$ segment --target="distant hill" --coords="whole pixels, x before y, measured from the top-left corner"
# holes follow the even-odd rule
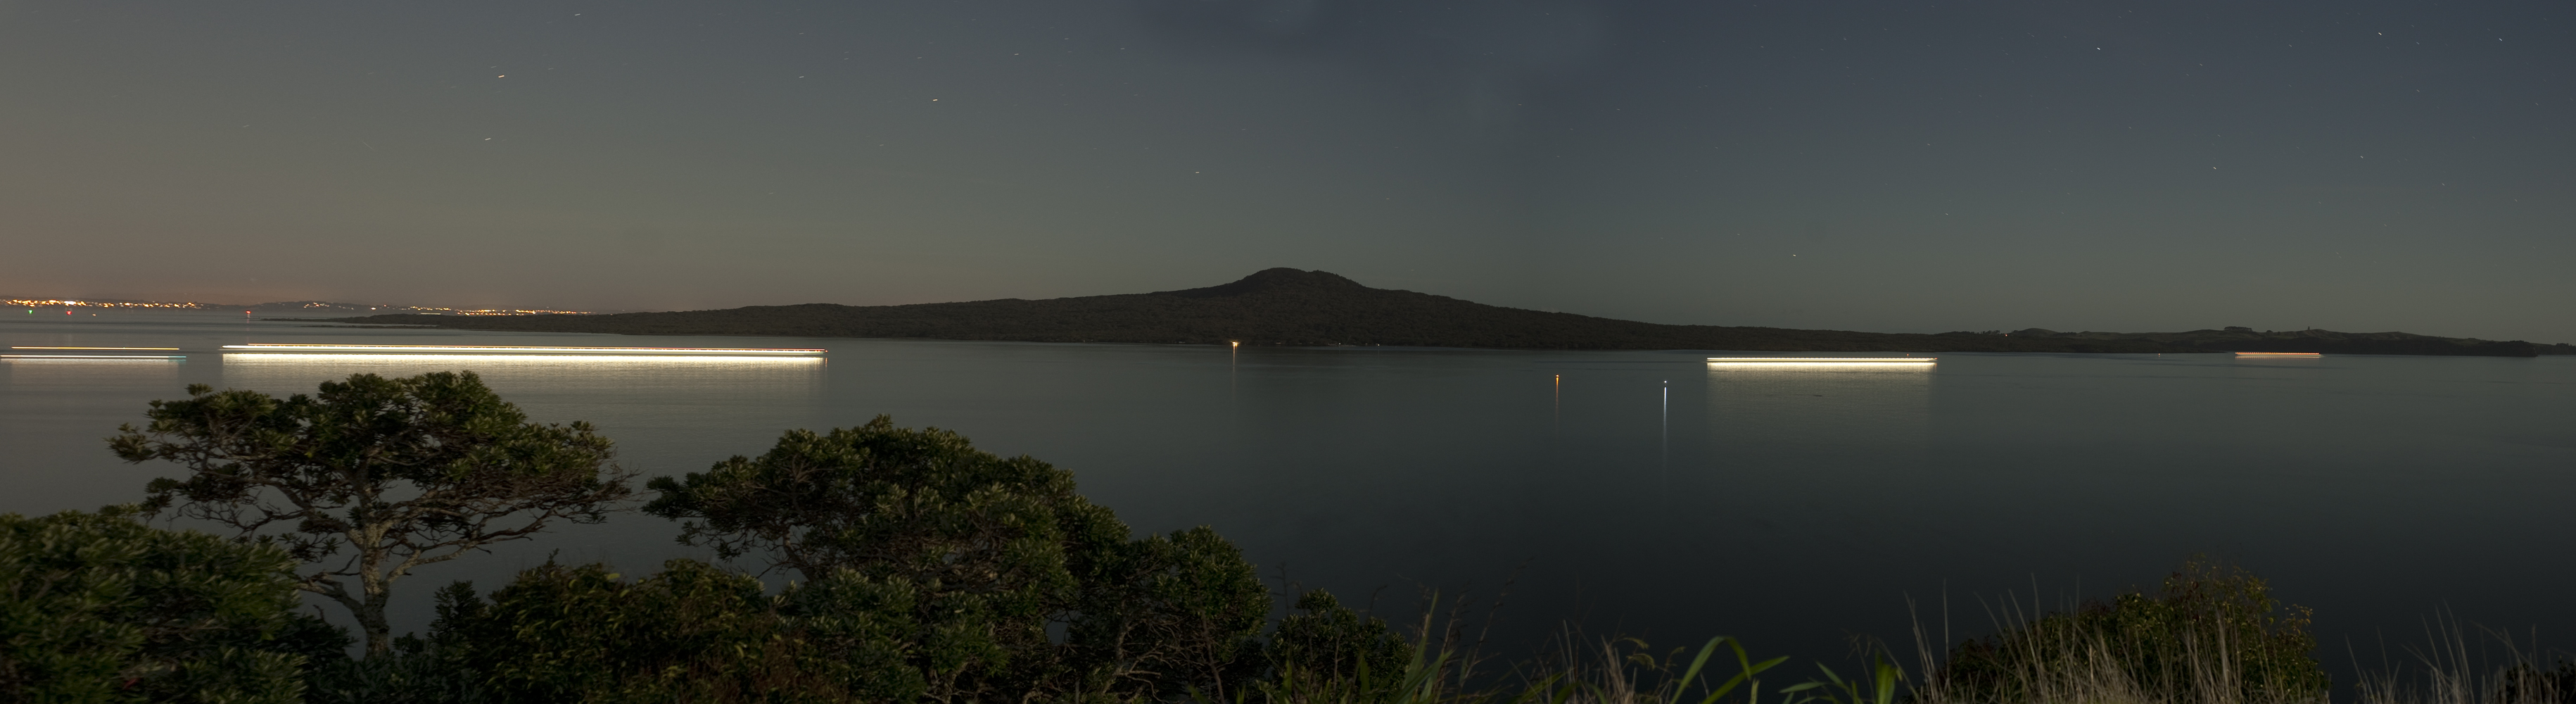
[[[1536,349],[1698,349],[1768,351],[1932,352],[2192,352],[2201,350],[2153,341],[2033,338],[1967,333],[1929,335],[1658,324],[1493,306],[1418,292],[1371,288],[1331,273],[1275,267],[1223,285],[1175,291],[1035,300],[1013,299],[886,306],[811,304],[697,311],[580,315],[496,316],[383,315],[337,319],[344,323],[429,326],[478,330],[680,335],[742,335],[1177,344],[1352,345]]]

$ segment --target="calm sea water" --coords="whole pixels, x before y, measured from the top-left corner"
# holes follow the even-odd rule
[[[2561,642],[2575,620],[2576,358],[2341,357],[2248,361],[2220,355],[1945,355],[1934,369],[1710,368],[1702,351],[1621,353],[1363,349],[1278,349],[771,338],[626,337],[336,328],[208,314],[126,313],[69,316],[46,309],[0,321],[5,345],[187,347],[185,361],[9,360],[0,364],[0,512],[41,513],[134,500],[171,465],[125,465],[101,440],[191,382],[287,395],[348,374],[473,369],[540,421],[592,420],[620,444],[623,463],[648,475],[675,474],[766,449],[782,429],[851,426],[888,413],[901,425],[953,428],[995,453],[1032,455],[1076,472],[1084,492],[1142,532],[1213,525],[1273,577],[1332,590],[1396,618],[1415,614],[1424,589],[1485,604],[1505,594],[1494,638],[1523,648],[1570,624],[1593,634],[1630,633],[1669,646],[1729,633],[1776,653],[1839,658],[1851,633],[1908,642],[1909,598],[1937,634],[1946,604],[1955,637],[1978,631],[1995,601],[2099,596],[2154,581],[2195,552],[2231,558],[2270,578],[2282,598],[2315,608],[2329,663],[2378,662],[2382,648],[2421,641],[2424,620],[2440,612]],[[705,554],[673,543],[674,525],[638,513],[427,569],[407,585],[397,629],[424,628],[431,587],[462,578],[488,588],[551,554],[648,573],[664,558]],[[224,355],[211,350],[242,342],[823,347],[828,360],[576,361],[548,358]]]

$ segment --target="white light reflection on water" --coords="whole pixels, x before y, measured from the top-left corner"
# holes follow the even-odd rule
[[[755,357],[712,355],[586,355],[564,354],[443,354],[365,353],[330,354],[322,353],[225,353],[227,364],[284,362],[308,365],[319,363],[381,363],[397,365],[415,365],[419,362],[435,362],[442,365],[469,361],[477,363],[558,365],[562,363],[582,363],[655,364],[675,362],[688,363],[818,365],[826,360],[812,357]]]
[[[549,353],[674,356],[704,355],[820,355],[829,350],[819,348],[750,348],[552,346],[442,345],[282,344],[251,343],[222,346],[226,350],[238,349],[293,352],[408,353],[435,353],[439,352],[492,354]]]
[[[596,410],[635,412],[642,409],[628,404],[753,403],[770,406],[811,402],[829,363],[821,358],[702,356],[352,354],[230,353],[222,355],[222,376],[225,386],[260,390],[278,395],[307,392],[319,383],[363,372],[402,377],[437,371],[472,370],[484,378],[489,385],[518,401],[543,404],[555,399],[587,401],[584,406],[610,399],[629,401]]]
[[[2,355],[0,358],[15,363],[79,362],[86,361],[105,361],[118,362],[147,361],[163,362],[185,360],[185,355]]]

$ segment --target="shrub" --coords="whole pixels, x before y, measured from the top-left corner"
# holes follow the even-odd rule
[[[1328,591],[1315,590],[1302,593],[1294,606],[1302,612],[1282,618],[1267,647],[1268,683],[1273,691],[1333,692],[1342,698],[1369,699],[1385,695],[1399,685],[1416,649],[1380,618],[1366,617],[1343,605]]]
[[[317,659],[338,658],[349,637],[312,616],[296,614],[296,562],[275,546],[237,543],[203,533],[155,529],[134,519],[131,508],[112,507],[96,513],[68,512],[37,518],[0,514],[0,634],[0,695],[11,701],[96,702],[227,702],[284,704],[301,701],[305,666]]]
[[[2276,604],[2264,581],[2243,570],[2195,558],[2165,580],[2156,596],[2133,591],[2068,612],[2010,625],[2003,633],[1957,645],[1926,687],[1926,699],[1936,702],[2021,702],[2069,699],[2145,699],[2176,702],[2322,702],[2330,682],[2315,657],[2308,609]]]

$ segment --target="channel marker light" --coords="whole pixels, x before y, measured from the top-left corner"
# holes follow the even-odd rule
[[[223,349],[250,352],[299,352],[400,354],[405,353],[482,354],[567,354],[635,356],[695,356],[718,355],[761,356],[813,356],[827,353],[825,349],[767,348],[594,347],[564,346],[401,345],[254,344],[224,345]]]
[[[1808,364],[1934,364],[1938,357],[1863,358],[1853,357],[1711,357],[1706,359],[1711,364],[1726,363],[1785,363]]]

